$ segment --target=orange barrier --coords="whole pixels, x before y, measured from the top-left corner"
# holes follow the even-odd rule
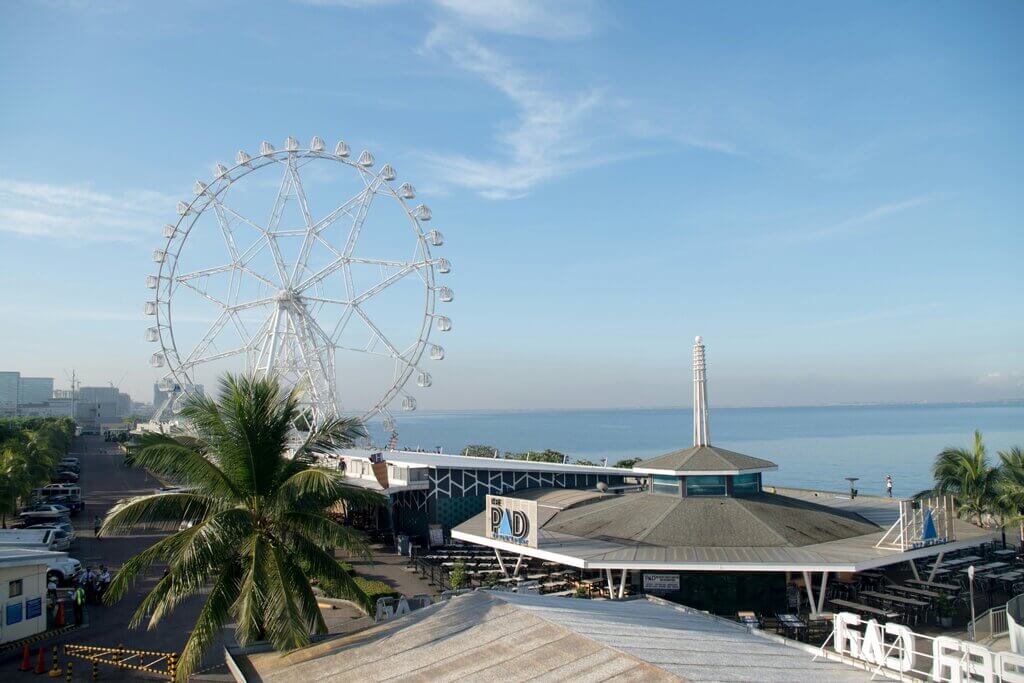
[[[31,671],[32,669],[30,650],[29,645],[25,643],[23,651],[23,656],[21,665],[19,668],[20,671]]]
[[[44,648],[40,647],[39,649],[37,661],[34,673],[38,675],[46,673],[45,662]]]

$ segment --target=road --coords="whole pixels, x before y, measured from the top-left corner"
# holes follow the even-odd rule
[[[105,442],[101,437],[86,436],[77,438],[71,455],[79,458],[81,465],[81,486],[86,509],[73,519],[77,538],[69,554],[82,562],[85,567],[105,564],[113,573],[129,558],[156,542],[165,534],[157,532],[142,532],[128,536],[93,538],[93,516],[104,517],[108,510],[122,498],[151,493],[161,484],[142,469],[123,467],[123,455],[117,444]],[[147,650],[180,652],[205,598],[201,595],[182,604],[155,629],[129,629],[128,623],[142,599],[161,576],[163,566],[155,565],[148,577],[140,581],[115,606],[93,605],[88,606],[89,627],[69,634],[62,642],[90,645],[113,646],[120,644],[127,648]],[[210,673],[224,674],[222,648],[216,645],[207,655],[201,669],[213,668]],[[132,678],[131,674],[106,668],[101,674],[103,680],[121,680]],[[88,680],[87,668],[82,662],[75,672],[75,679]],[[231,680],[221,675],[216,678]]]

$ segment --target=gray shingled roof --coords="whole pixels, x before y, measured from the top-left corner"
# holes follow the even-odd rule
[[[690,448],[672,452],[652,459],[639,462],[634,468],[639,471],[654,470],[681,473],[690,473],[774,469],[776,463],[712,446],[695,446]]]
[[[539,490],[533,489],[530,497],[538,498],[542,529],[572,536],[618,543],[664,546],[728,547],[798,547],[876,533],[880,528],[856,513],[786,496],[768,493],[738,497],[680,497],[642,492],[585,499],[566,509],[549,509]],[[518,498],[518,492],[509,494]]]

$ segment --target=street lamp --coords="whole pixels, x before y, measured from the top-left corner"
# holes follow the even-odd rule
[[[969,634],[972,640],[975,640],[974,624],[975,620],[975,612],[974,597],[973,584],[975,573],[975,568],[973,564],[968,567],[967,572],[969,580],[970,597],[971,619],[969,631]]]

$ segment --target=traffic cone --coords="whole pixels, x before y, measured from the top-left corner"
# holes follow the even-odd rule
[[[64,601],[60,601],[58,604],[57,610],[55,618],[55,627],[62,627],[66,624],[65,618]]]
[[[37,661],[34,673],[38,675],[46,673],[45,662],[44,648],[40,647],[39,649]]]
[[[30,650],[29,645],[25,643],[23,651],[23,656],[21,665],[19,668],[20,671],[31,671],[32,669]]]
[[[53,678],[57,678],[62,676],[63,672],[59,665],[58,650],[57,646],[53,646],[53,651],[52,666],[48,673],[49,677]]]

